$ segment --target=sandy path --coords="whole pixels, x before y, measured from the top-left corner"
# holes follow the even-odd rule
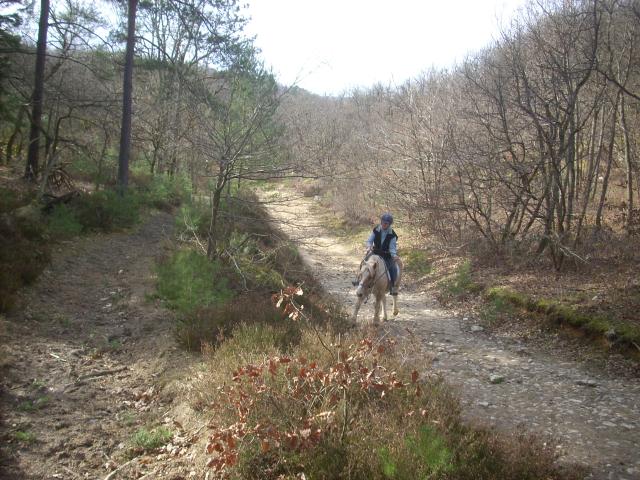
[[[540,433],[552,439],[562,461],[584,464],[594,469],[593,479],[640,479],[640,381],[636,378],[613,378],[604,372],[595,370],[585,363],[568,358],[561,352],[551,352],[511,339],[471,331],[472,320],[447,315],[428,294],[404,288],[399,295],[400,315],[381,327],[396,335],[413,338],[416,362],[433,363],[433,368],[440,372],[460,393],[466,416],[499,427]],[[343,244],[326,230],[313,215],[313,199],[292,197],[276,200],[269,208],[271,215],[281,223],[282,230],[296,242],[303,257],[326,289],[351,312],[355,301],[354,291],[350,284],[362,254]],[[367,321],[373,318],[373,301],[360,311],[359,322]]]

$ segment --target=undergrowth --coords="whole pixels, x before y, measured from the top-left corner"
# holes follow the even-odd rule
[[[401,255],[404,267],[407,272],[419,276],[424,276],[432,273],[433,269],[430,261],[428,252],[425,250],[412,248],[408,249],[402,249]]]
[[[564,474],[554,464],[554,452],[540,440],[520,435],[499,435],[492,431],[470,426],[461,421],[459,403],[439,376],[413,369],[403,356],[404,348],[392,340],[354,334],[338,337],[330,332],[304,327],[301,341],[286,352],[270,340],[277,339],[276,326],[238,326],[232,337],[217,348],[205,351],[209,368],[197,386],[193,402],[213,416],[208,440],[209,466],[219,478],[246,479],[311,478],[394,479],[537,479],[583,478],[578,474]]]
[[[459,265],[451,276],[440,283],[440,299],[444,301],[453,300],[460,300],[472,294],[477,294],[481,292],[484,287],[473,280],[471,273],[471,262],[467,260]]]

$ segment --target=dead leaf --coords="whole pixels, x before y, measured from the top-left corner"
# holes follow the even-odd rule
[[[271,446],[269,441],[267,439],[263,439],[261,442],[261,449],[262,453],[266,453],[270,450]]]

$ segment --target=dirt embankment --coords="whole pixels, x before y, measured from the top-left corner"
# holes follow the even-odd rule
[[[560,461],[587,465],[594,469],[594,479],[640,479],[640,380],[637,376],[613,372],[580,357],[580,353],[567,353],[563,342],[552,343],[528,342],[505,331],[497,335],[486,334],[474,318],[461,316],[441,309],[430,293],[415,285],[404,285],[399,296],[400,316],[380,326],[383,332],[407,338],[411,347],[409,358],[417,364],[430,365],[460,392],[466,417],[484,424],[542,435],[555,445]],[[271,213],[282,225],[283,229],[298,243],[303,257],[329,292],[349,310],[353,308],[355,297],[350,283],[363,253],[344,243],[314,217],[313,199],[293,197],[283,200],[281,195],[273,195]],[[373,316],[372,301],[360,311],[359,322],[369,322]]]
[[[173,217],[159,212],[134,232],[92,236],[67,242],[58,247],[52,262],[34,286],[23,291],[19,306],[0,324],[2,340],[0,399],[0,479],[105,478],[118,468],[109,478],[137,478],[146,474],[152,478],[187,478],[194,465],[189,459],[191,440],[187,427],[176,421],[172,381],[184,375],[193,359],[178,349],[173,336],[172,313],[145,297],[154,292],[153,267],[172,235]],[[151,456],[135,456],[135,432],[150,432],[160,425],[173,436],[169,446]]]

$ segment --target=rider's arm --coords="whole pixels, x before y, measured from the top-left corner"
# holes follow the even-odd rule
[[[391,239],[389,246],[389,252],[393,258],[397,257],[397,240],[395,237]]]
[[[374,243],[375,235],[372,231],[371,233],[365,244],[368,249],[370,249],[372,248]]]

